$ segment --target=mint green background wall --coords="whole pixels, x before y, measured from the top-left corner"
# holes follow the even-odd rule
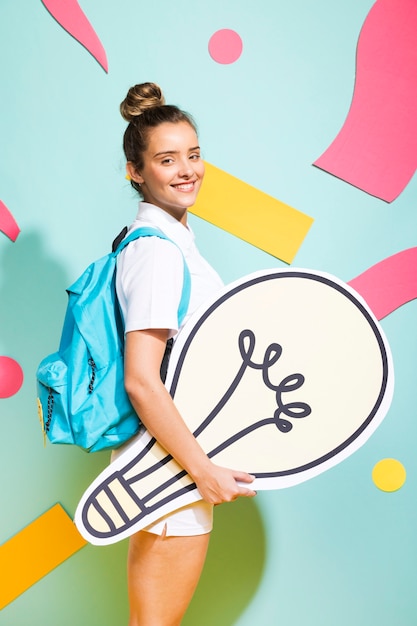
[[[106,48],[109,64],[108,76],[88,52],[58,26],[39,0],[3,0],[0,7],[1,110],[0,198],[9,206],[22,230],[15,244],[0,235],[0,354],[16,358],[25,372],[25,381],[18,395],[0,401],[2,435],[0,543],[6,540],[58,501],[72,515],[81,492],[109,460],[105,453],[89,456],[75,449],[43,446],[35,406],[34,369],[42,356],[56,347],[66,301],[64,289],[90,261],[106,252],[113,237],[135,215],[136,199],[125,179],[121,140],[124,124],[118,113],[118,105],[130,85],[147,79],[161,84],[169,100],[191,111],[199,123],[204,156],[215,165],[314,217],[315,222],[292,265],[328,271],[347,281],[381,259],[416,244],[416,178],[390,206],[312,167],[311,163],[326,149],[344,121],[352,97],[356,41],[362,24],[373,2],[369,0],[335,3],[330,0],[259,0],[153,2],[84,0],[80,3]],[[282,491],[259,494],[256,500],[217,508],[212,551],[199,589],[184,626],[267,626],[274,624],[297,626],[414,626],[417,620],[414,586],[417,558],[415,478],[417,332],[415,300],[387,317],[382,324],[392,348],[396,373],[394,402],[382,426],[359,452],[332,470],[303,485]],[[9,626],[118,626],[126,623],[125,542],[106,548],[85,547],[1,612],[0,623]],[[284,266],[280,261],[196,218],[190,218],[201,249],[227,282],[259,268]],[[241,58],[231,66],[214,63],[207,51],[208,38],[221,27],[238,31],[245,45]],[[399,459],[407,469],[407,482],[401,490],[390,495],[377,490],[370,477],[374,464],[385,456]],[[354,404],[354,392],[340,401]]]

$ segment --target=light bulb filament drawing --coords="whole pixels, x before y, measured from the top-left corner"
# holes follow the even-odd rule
[[[239,439],[265,425],[275,424],[279,431],[285,434],[293,428],[293,424],[288,420],[282,418],[281,414],[297,419],[306,417],[311,414],[311,407],[303,402],[294,402],[286,404],[281,396],[285,393],[299,389],[304,384],[304,376],[298,373],[284,377],[278,385],[274,384],[270,378],[270,369],[280,358],[283,352],[281,344],[271,343],[266,350],[262,363],[253,362],[252,358],[255,347],[255,334],[250,330],[243,330],[239,336],[239,347],[243,362],[232,384],[215,409],[195,432],[195,436],[201,433],[225,404],[241,380],[247,368],[261,370],[263,381],[265,386],[275,392],[277,407],[272,417],[262,419],[241,430],[207,454],[211,458]]]

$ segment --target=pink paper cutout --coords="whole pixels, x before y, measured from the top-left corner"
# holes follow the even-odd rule
[[[19,390],[23,382],[23,372],[19,364],[12,358],[4,356],[0,356],[0,398],[7,398],[17,393]]]
[[[0,199],[0,231],[5,234],[14,242],[15,242],[20,232],[19,227],[10,211],[4,203]]]
[[[338,177],[372,195],[389,202],[395,199],[407,185],[417,168],[417,2],[413,0],[378,0],[371,9],[364,23],[358,40],[355,85],[352,103],[343,127],[330,146],[313,164]]]
[[[221,64],[231,64],[238,60],[243,50],[243,43],[241,37],[236,31],[229,29],[222,29],[215,32],[211,37],[208,45],[209,53],[213,60]]]
[[[378,320],[380,320],[407,302],[417,298],[417,246],[400,252],[381,261],[347,283],[363,297],[368,304]]]
[[[103,68],[108,73],[108,64],[105,50],[92,26],[76,0],[42,0],[43,4],[58,23],[71,35],[88,50]]]

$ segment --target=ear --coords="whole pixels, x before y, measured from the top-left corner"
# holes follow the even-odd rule
[[[143,177],[139,174],[135,168],[134,164],[132,162],[128,161],[126,164],[126,172],[128,177],[132,180],[140,184],[144,183]]]

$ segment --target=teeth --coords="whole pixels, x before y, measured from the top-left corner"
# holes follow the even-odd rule
[[[189,183],[185,184],[173,185],[176,187],[174,188],[180,189],[186,191],[187,191],[192,189],[194,185],[193,183]]]

